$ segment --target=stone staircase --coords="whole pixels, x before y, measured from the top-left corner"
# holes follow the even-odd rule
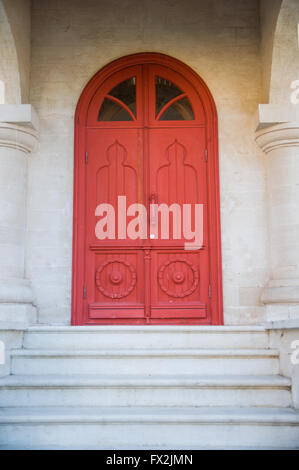
[[[271,448],[299,448],[299,412],[292,409],[291,380],[279,374],[279,351],[270,348],[268,333],[262,327],[166,326],[129,326],[55,327],[37,326],[25,330],[22,348],[11,351],[11,375],[0,378],[0,448],[20,449],[76,448],[81,449],[124,449]]]

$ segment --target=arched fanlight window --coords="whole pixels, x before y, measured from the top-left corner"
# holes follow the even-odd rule
[[[156,119],[161,121],[180,120],[194,120],[194,115],[192,107],[188,98],[186,94],[173,83],[170,81],[156,75],[155,83],[156,91]]]
[[[194,113],[187,95],[171,81],[158,76],[155,77],[156,100],[156,119],[160,121],[185,120],[194,120]],[[136,77],[132,77],[115,86],[104,98],[98,114],[98,121],[132,121],[136,120]]]
[[[136,77],[132,77],[116,85],[105,97],[100,108],[98,116],[98,121],[132,121],[136,120]]]

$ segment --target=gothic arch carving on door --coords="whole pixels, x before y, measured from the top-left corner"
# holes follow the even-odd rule
[[[72,324],[222,324],[222,292],[217,117],[214,100],[206,85],[194,71],[178,60],[158,53],[140,53],[119,59],[102,68],[89,82],[83,90],[76,109],[75,121],[74,208],[73,231]],[[161,240],[132,241],[127,238],[120,240],[96,240],[93,227],[96,221],[95,208],[99,202],[115,204],[119,194],[125,194],[129,204],[137,201],[146,205],[151,198],[159,198],[159,202],[202,203],[204,208],[204,244],[200,250],[186,251],[179,242]]]

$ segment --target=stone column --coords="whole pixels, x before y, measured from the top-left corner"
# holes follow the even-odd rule
[[[299,319],[299,121],[284,122],[288,113],[286,109],[282,110],[277,107],[269,105],[260,105],[259,128],[256,133],[256,142],[267,155],[267,177],[269,237],[270,269],[269,283],[265,288],[262,295],[262,301],[267,307],[267,317],[269,321]],[[270,114],[274,114],[271,123]],[[289,110],[294,114],[294,109]]]
[[[28,159],[38,140],[38,127],[36,115],[30,105],[0,105],[0,328],[3,323],[15,324],[17,322],[23,324],[33,323],[36,319],[36,310],[33,304],[33,298],[30,283],[25,277],[26,222],[27,202],[27,171]]]

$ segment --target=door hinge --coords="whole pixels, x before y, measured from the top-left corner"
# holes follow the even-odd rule
[[[86,285],[84,285],[83,288],[83,299],[86,299]]]
[[[88,161],[88,153],[86,150],[85,155],[85,162],[87,165]]]
[[[208,151],[209,150],[205,149],[205,157],[206,163],[208,160]]]
[[[211,289],[211,285],[209,285],[209,297],[210,299],[212,294]]]

